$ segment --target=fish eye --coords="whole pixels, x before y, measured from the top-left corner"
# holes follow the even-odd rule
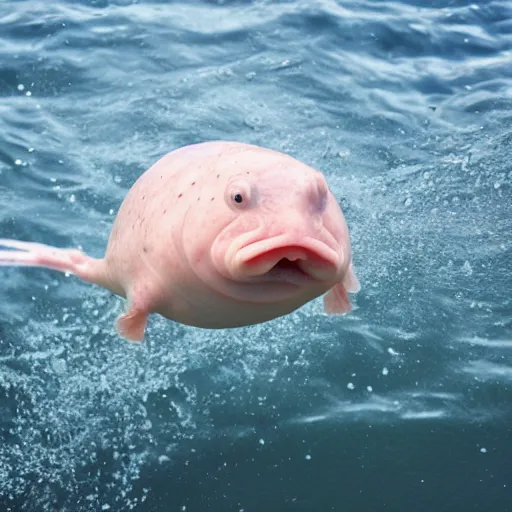
[[[225,199],[229,206],[236,211],[244,210],[253,206],[254,206],[255,193],[254,186],[249,181],[237,177],[231,181],[226,188],[225,195]]]

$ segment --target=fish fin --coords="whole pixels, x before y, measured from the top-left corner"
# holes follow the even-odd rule
[[[131,306],[128,311],[118,317],[116,321],[116,329],[121,336],[130,341],[137,342],[143,341],[147,324],[148,316],[146,311]]]
[[[329,291],[324,297],[324,311],[328,314],[342,314],[350,312],[352,308],[348,295],[347,291],[343,283],[339,283],[329,290]]]
[[[343,280],[343,283],[347,291],[351,293],[355,293],[359,292],[361,288],[359,280],[354,270],[352,262],[351,262]]]
[[[327,314],[342,314],[350,312],[353,309],[347,292],[355,293],[359,292],[361,288],[360,283],[355,273],[352,262],[351,262],[347,271],[342,281],[334,286],[324,297],[324,309]]]
[[[104,260],[90,257],[78,249],[62,249],[43,244],[7,239],[0,239],[0,247],[7,248],[0,250],[0,266],[21,266],[42,267],[72,274],[85,281],[108,287],[108,282]]]

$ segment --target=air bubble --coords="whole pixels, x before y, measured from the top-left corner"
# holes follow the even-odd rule
[[[246,126],[254,130],[256,130],[261,126],[263,122],[261,118],[257,115],[249,115],[245,118],[244,122]]]
[[[473,269],[471,265],[467,259],[462,266],[462,270],[467,276],[471,276],[473,273]]]

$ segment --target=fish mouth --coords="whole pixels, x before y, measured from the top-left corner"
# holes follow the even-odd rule
[[[298,241],[284,235],[252,243],[239,250],[236,258],[235,271],[239,278],[258,281],[285,282],[298,285],[308,283],[312,281],[328,281],[335,280],[340,270],[340,254],[335,251],[323,242],[311,237],[306,237]]]

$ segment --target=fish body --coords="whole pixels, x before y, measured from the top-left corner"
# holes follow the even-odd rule
[[[127,310],[116,319],[117,330],[126,339],[137,341],[143,340],[148,316],[157,313],[173,321],[202,328],[232,328],[264,322],[290,313],[323,294],[326,313],[347,313],[351,308],[348,292],[358,292],[360,286],[353,268],[349,231],[343,214],[322,173],[291,157],[276,151],[238,142],[214,141],[182,147],[164,156],[139,177],[126,195],[115,218],[103,259],[92,258],[77,249],[59,249],[44,245],[10,240],[0,240],[0,245],[14,250],[0,250],[0,264],[41,266],[72,273],[84,280],[106,288],[127,300]]]

